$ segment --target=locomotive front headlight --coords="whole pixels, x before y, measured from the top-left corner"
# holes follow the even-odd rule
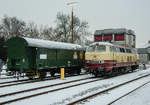
[[[88,63],[90,61],[86,60],[85,59],[85,63]]]
[[[104,63],[104,60],[101,60],[101,63]]]

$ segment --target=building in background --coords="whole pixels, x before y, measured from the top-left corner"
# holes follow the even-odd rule
[[[139,61],[142,65],[144,63],[145,64],[149,64],[150,59],[149,56],[150,52],[149,54],[148,49],[144,48],[137,48],[137,50],[139,57]]]
[[[149,40],[147,44],[146,42],[146,44],[141,47],[143,48],[139,48],[137,49],[139,56],[139,61],[142,63],[150,64],[150,42]]]
[[[108,29],[100,30],[96,30],[94,34],[94,41],[97,42],[101,41],[104,42],[110,42],[116,44],[122,45],[126,47],[128,47],[135,48],[136,46],[136,39],[135,32],[132,30],[131,30],[124,28],[119,28],[117,29]]]

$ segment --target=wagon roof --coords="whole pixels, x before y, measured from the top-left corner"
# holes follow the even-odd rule
[[[81,50],[82,48],[82,46],[75,44],[66,43],[60,42],[51,41],[39,39],[37,39],[22,37],[27,41],[28,45],[28,46],[35,47],[45,48],[56,49],[62,49],[77,50]]]

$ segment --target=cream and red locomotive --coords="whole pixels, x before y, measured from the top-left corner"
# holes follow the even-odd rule
[[[132,71],[138,68],[138,55],[136,51],[137,50],[133,48],[129,48],[118,45],[113,44],[105,42],[96,42],[88,46],[86,51],[85,58],[85,64],[86,68],[90,71],[90,73],[94,74],[95,76],[102,75],[100,76],[107,75],[107,76],[114,75],[120,73],[124,73]]]

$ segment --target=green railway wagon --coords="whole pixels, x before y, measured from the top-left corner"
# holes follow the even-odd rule
[[[81,70],[81,69],[84,65],[85,53],[85,51],[80,45],[74,44],[65,43],[52,41],[43,40],[30,38],[20,37],[15,37],[8,39],[7,43],[8,49],[8,53],[7,64],[8,70],[15,72],[24,73],[30,78],[34,78],[36,76],[40,77],[38,78],[42,78],[46,77],[46,73],[49,72],[53,77],[55,73],[60,73],[60,68],[64,68],[66,73],[75,73],[80,74]]]

